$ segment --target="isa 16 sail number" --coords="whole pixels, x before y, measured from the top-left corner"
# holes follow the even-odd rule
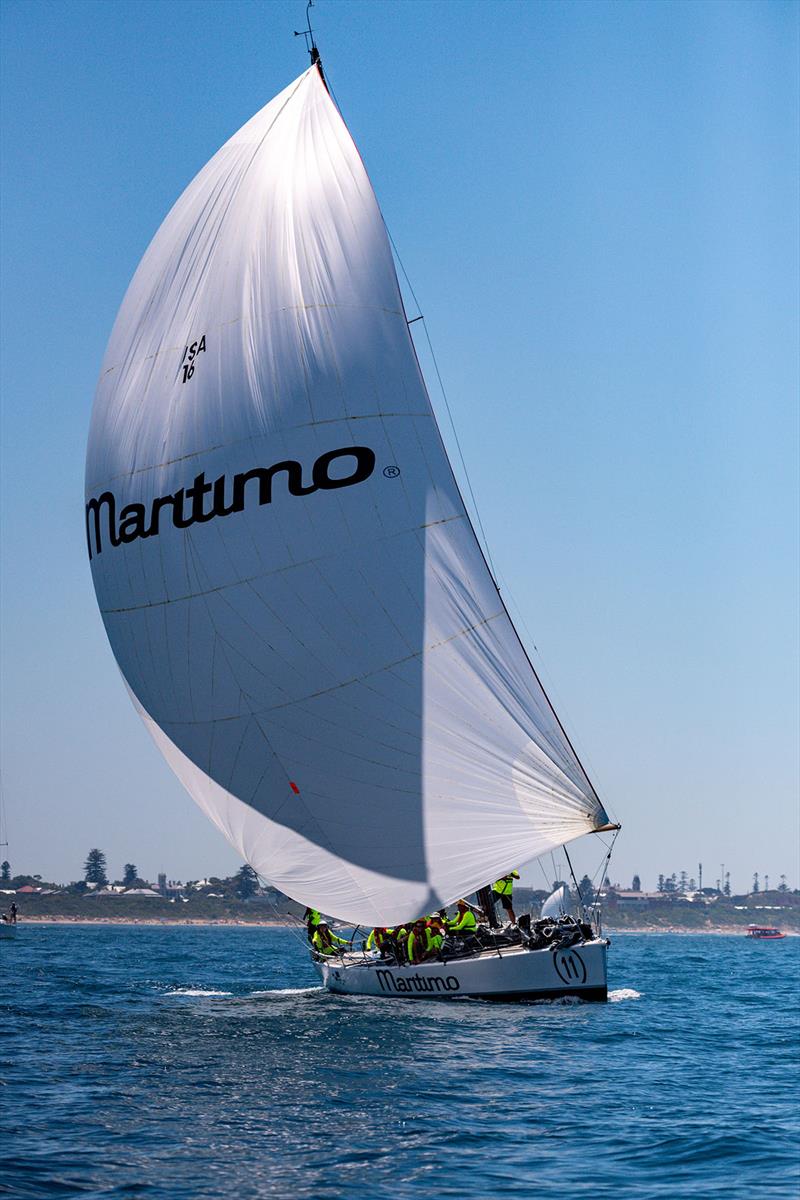
[[[199,354],[206,351],[206,338],[204,333],[200,339],[193,342],[185,346],[179,370],[182,374],[181,382],[185,384],[191,379],[194,374],[196,364],[195,360]]]

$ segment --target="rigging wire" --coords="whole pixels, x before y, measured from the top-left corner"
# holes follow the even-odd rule
[[[615,843],[620,832],[620,829],[617,829],[614,834],[606,856],[597,873],[598,875],[602,873],[607,874],[608,869],[614,849]],[[599,895],[596,900],[595,907],[599,909]],[[602,885],[602,878],[601,880],[601,887]]]
[[[521,627],[526,636],[526,640],[536,654],[538,665],[537,672],[547,684],[546,693],[557,705],[558,711],[566,717],[568,725],[574,730],[578,727],[573,719],[569,708],[557,686],[553,675],[536,641],[535,637],[520,605],[504,573],[500,570],[498,577],[503,586],[502,594],[508,608],[513,608],[513,619],[515,626]],[[589,779],[598,779],[598,774],[585,746],[573,733],[569,739],[576,747],[580,747],[580,761],[587,764]],[[616,823],[616,817],[611,806],[603,800],[603,806],[610,819]]]
[[[482,549],[489,565],[496,589],[500,591],[497,581],[497,576],[488,541],[453,415],[424,314],[397,246],[382,211],[378,205],[381,219],[397,263],[416,307],[418,315],[407,321],[408,326],[421,321],[431,359],[442,396],[475,516],[482,540]],[[343,119],[342,109],[329,78],[325,76],[326,86],[336,107]],[[312,46],[316,51],[309,19],[307,32],[312,37]],[[295,32],[295,36],[299,36],[303,31]],[[309,0],[309,9],[314,1]]]
[[[407,322],[408,326],[421,319],[431,357],[448,416],[482,539],[479,539],[473,523],[473,531],[484,555],[489,572],[499,597],[501,593],[496,571],[459,438],[425,318],[421,311],[421,306],[382,212],[381,217],[391,245],[414,302],[420,315]],[[512,629],[552,712],[553,716],[575,757],[595,797],[608,814],[606,807],[601,801],[576,749],[542,683],[513,620],[511,620]],[[534,645],[532,636],[526,626],[528,637]],[[513,600],[515,608],[520,611],[518,604]]]
[[[586,907],[583,901],[583,897],[578,883],[575,874],[566,844],[563,849],[570,872],[570,873],[580,907],[581,913],[585,921],[586,913]]]
[[[482,548],[489,564],[498,592],[497,575],[479,508],[455,423],[448,396],[444,384],[424,314],[396,244],[382,213],[381,217],[395,257],[419,315],[406,322],[409,326],[421,320],[430,356],[443,400],[463,473],[482,540]]]
[[[276,917],[281,918],[281,924],[290,931],[297,941],[303,944],[307,944],[307,938],[301,936],[299,927],[302,925],[300,918],[289,912],[279,912],[276,901],[271,898],[271,894],[276,891],[266,878],[258,872],[254,870],[260,885],[268,890],[268,903],[273,912]],[[283,923],[287,917],[289,921],[288,925]]]

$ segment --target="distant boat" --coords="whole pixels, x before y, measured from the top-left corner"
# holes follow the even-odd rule
[[[107,632],[131,696],[152,737],[191,795],[255,870],[291,898],[356,926],[394,928],[436,911],[524,863],[586,834],[615,831],[517,635],[476,537],[448,461],[420,370],[380,210],[356,147],[327,89],[315,49],[311,67],[238,131],[193,180],[165,220],[141,262],[117,318],[98,384],[87,457],[86,530],[94,584]],[[558,909],[546,929],[476,934],[474,953],[410,968],[366,952],[314,960],[326,988],[375,995],[606,996],[606,939]]]
[[[761,940],[778,940],[786,938],[786,934],[776,927],[772,927],[752,925],[748,925],[746,937]]]

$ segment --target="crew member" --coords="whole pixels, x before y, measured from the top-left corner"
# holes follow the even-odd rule
[[[475,915],[464,899],[460,899],[457,903],[457,914],[455,918],[447,921],[447,929],[449,933],[462,934],[471,933],[475,931],[477,926]]]
[[[310,907],[306,907],[303,917],[307,930],[307,936],[309,943],[313,943],[313,937],[322,920],[321,913],[317,910]]]
[[[320,920],[312,937],[312,946],[320,955],[327,956],[341,952],[341,948],[345,947],[349,944],[347,940],[340,937],[332,932],[326,922]]]
[[[12,902],[10,906],[9,913],[9,922],[12,924],[17,924],[17,919],[18,909],[16,903]]]
[[[393,934],[395,954],[398,964],[401,964],[407,960],[409,931],[404,925],[393,929]]]
[[[407,944],[407,956],[409,964],[414,965],[422,960],[426,949],[425,924],[424,918],[418,918],[414,923],[408,935]]]
[[[426,958],[437,958],[443,944],[443,923],[441,917],[437,916],[430,918],[426,924],[426,935],[427,939]]]
[[[504,909],[511,923],[516,925],[516,919],[512,901],[514,880],[520,878],[519,872],[514,870],[497,880],[493,885],[493,889],[494,895],[498,898]]]
[[[394,933],[394,929],[383,927],[377,927],[372,929],[366,942],[366,950],[377,949],[382,955],[387,945],[388,941]]]

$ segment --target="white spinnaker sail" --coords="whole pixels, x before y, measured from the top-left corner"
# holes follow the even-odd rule
[[[542,904],[539,918],[550,918],[557,919],[563,915],[570,915],[572,908],[572,904],[568,886],[563,883],[551,893]]]
[[[347,920],[387,925],[452,900],[524,861],[602,825],[607,819],[522,650],[483,559],[447,460],[414,352],[382,218],[358,152],[316,69],[312,67],[250,120],[206,165],[172,208],[140,263],[117,317],[98,382],[87,455],[87,533],[93,578],[107,633],[124,678],[154,739],[191,794],[256,870],[291,896]]]

